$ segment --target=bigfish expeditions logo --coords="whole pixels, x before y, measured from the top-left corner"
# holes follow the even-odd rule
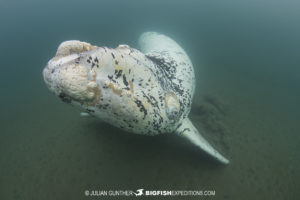
[[[108,196],[116,196],[114,197],[123,196],[133,196],[137,197],[144,196],[215,196],[217,191],[213,190],[152,190],[138,189],[136,190],[85,190],[84,192],[85,196],[101,197]]]
[[[142,196],[143,194],[143,190],[145,189],[138,189],[136,193],[134,192],[132,192],[136,195],[134,196]]]

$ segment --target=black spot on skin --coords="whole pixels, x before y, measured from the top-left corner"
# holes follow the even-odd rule
[[[143,118],[144,120],[147,114],[147,111],[144,106],[140,100],[136,99],[134,102],[136,103],[137,107],[141,108],[139,109],[141,110],[139,111],[144,113],[144,117]]]
[[[106,110],[109,105],[110,104],[103,104],[105,105],[99,104],[101,105],[97,106],[98,108]]]
[[[143,97],[147,99],[147,102],[151,104],[151,105],[159,110],[161,109],[159,108],[157,100],[152,96],[150,94],[149,96],[144,93],[144,91],[142,91],[143,95]]]
[[[115,56],[112,52],[111,54],[113,58],[114,60],[115,58]]]
[[[114,78],[118,79],[120,76],[121,78],[122,72],[124,70],[115,70],[115,75],[116,77]]]
[[[189,128],[185,128],[181,133],[182,134],[186,131],[190,131],[190,129]]]
[[[113,76],[108,75],[108,77],[111,81],[116,82],[113,78]]]
[[[91,109],[87,109],[85,110],[89,113],[94,113],[95,111]]]
[[[123,82],[125,86],[128,86],[128,84],[125,74],[123,74]]]
[[[92,57],[90,56],[87,60],[88,63],[91,63],[92,61]]]
[[[131,73],[131,69],[129,69],[129,75]]]
[[[78,64],[79,64],[80,60],[80,57],[78,57],[77,59],[76,57],[75,63]]]
[[[59,97],[63,102],[67,103],[71,103],[72,101],[72,100],[69,96],[64,93],[60,93],[59,96]]]
[[[159,130],[160,129],[160,125],[163,123],[163,119],[161,115],[155,110],[154,112],[155,116],[154,114],[156,120],[154,122],[153,120],[153,125],[155,129]],[[157,120],[158,118],[158,122]]]
[[[52,69],[51,73],[54,73],[55,71],[55,69]]]
[[[130,47],[130,51],[129,55],[135,51],[131,48]]]
[[[94,62],[99,63],[97,56],[94,60]]]
[[[115,64],[118,65],[118,61],[116,60],[115,59]]]
[[[183,124],[181,123],[178,125],[177,125],[176,129],[177,129]]]
[[[105,83],[102,88],[105,89],[109,88],[108,87]]]

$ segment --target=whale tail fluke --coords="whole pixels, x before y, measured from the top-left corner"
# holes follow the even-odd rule
[[[176,131],[177,134],[187,139],[192,143],[203,150],[204,151],[208,154],[213,157],[220,162],[224,164],[228,164],[229,162],[230,161],[223,156],[208,143],[208,141],[203,138],[203,137],[194,126],[191,121],[187,118],[185,119],[184,119],[182,124],[181,125]]]

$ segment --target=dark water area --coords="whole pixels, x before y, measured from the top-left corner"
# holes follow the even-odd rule
[[[299,199],[300,161],[300,111],[299,107],[300,97],[300,43],[299,2],[295,1],[170,1],[127,1],[0,1],[0,57],[1,61],[0,88],[1,95],[0,136],[0,199],[106,199],[107,197],[85,197],[84,190],[136,190],[142,188],[146,190],[215,190],[215,196],[203,196],[173,197],[178,199]],[[139,35],[145,31],[157,31],[172,37],[186,50],[194,65],[197,80],[197,84],[190,118],[196,126],[211,143],[232,162],[227,166],[220,165],[190,144],[171,134],[153,137],[142,136],[128,133],[90,117],[81,117],[79,111],[63,103],[48,90],[43,80],[42,71],[49,59],[53,57],[59,44],[64,40],[76,39],[100,46],[115,47],[119,44],[127,44],[136,48]]]

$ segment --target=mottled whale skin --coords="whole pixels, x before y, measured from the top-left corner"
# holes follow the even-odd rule
[[[154,32],[147,32],[142,34],[139,40],[141,51],[130,47],[127,45],[120,45],[114,49],[106,47],[102,47],[94,46],[88,43],[75,40],[67,41],[60,44],[55,57],[50,60],[43,71],[44,80],[49,89],[53,92],[63,101],[79,108],[83,111],[121,129],[138,134],[152,135],[156,135],[164,133],[175,133],[187,139],[194,144],[221,162],[226,164],[230,162],[214,149],[200,134],[188,118],[191,107],[195,86],[195,80],[193,66],[189,58],[185,52],[175,41],[164,35]]]

